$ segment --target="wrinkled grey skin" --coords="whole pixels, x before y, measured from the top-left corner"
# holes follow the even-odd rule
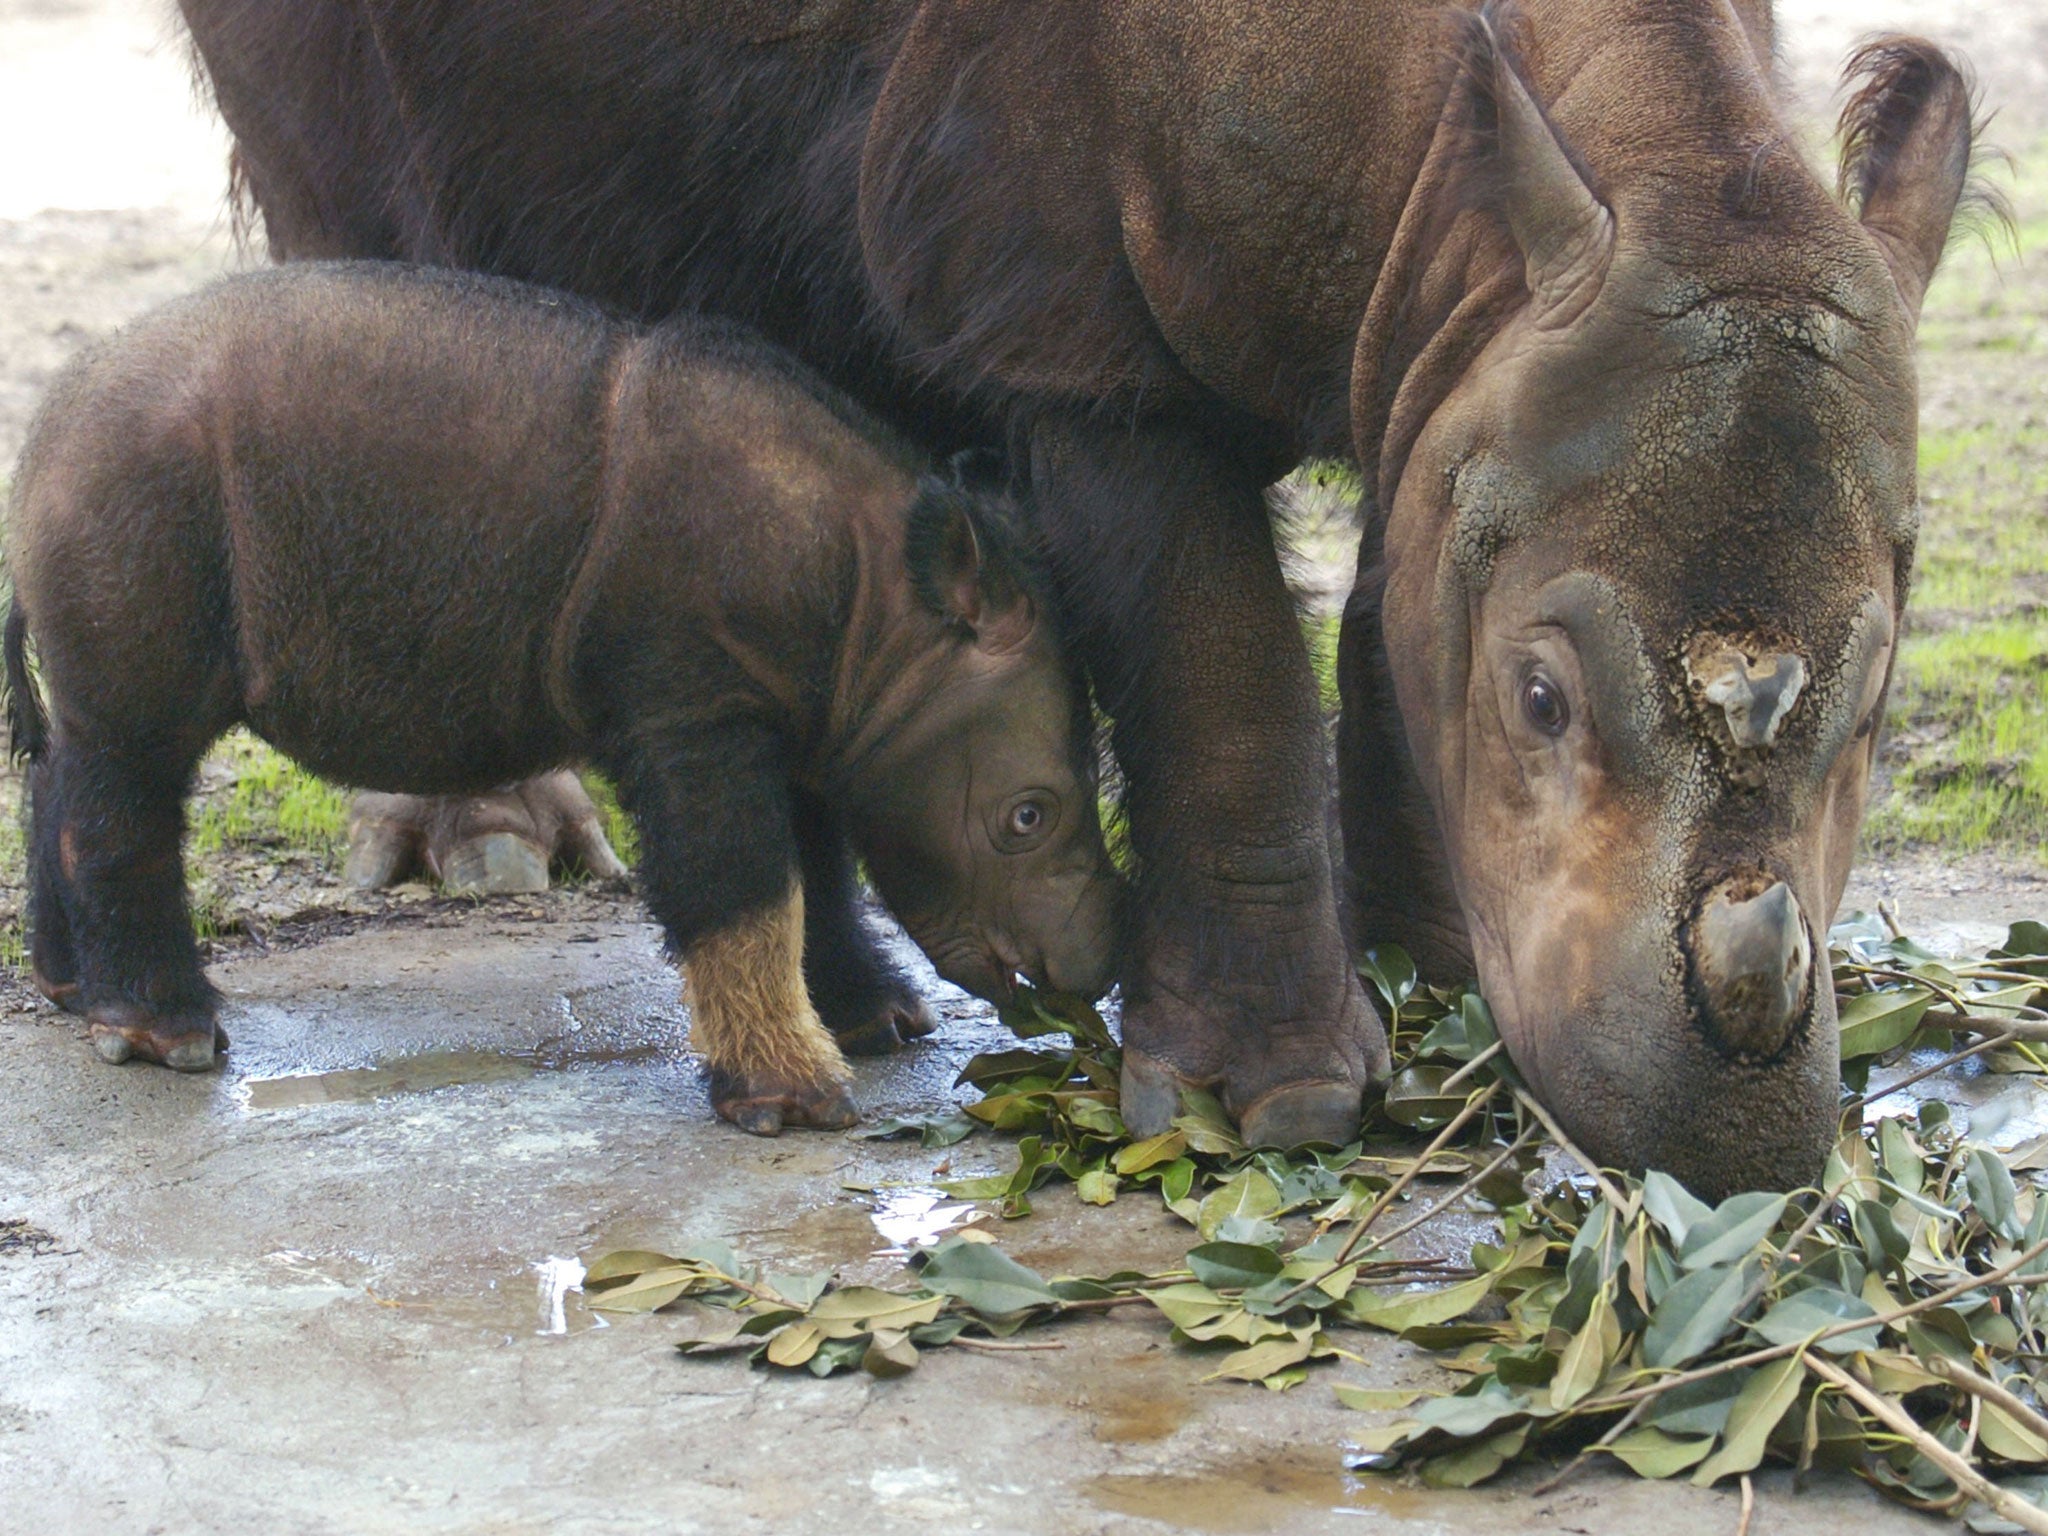
[[[1867,194],[1861,228],[1790,162],[1766,193],[1801,239],[1781,242],[1764,268],[1739,246],[1675,253],[1638,206],[1600,204],[1565,160],[1525,148],[1523,178],[1507,195],[1531,296],[1429,415],[1401,472],[1385,531],[1385,654],[1420,779],[1436,815],[1481,981],[1517,1069],[1592,1157],[1614,1166],[1662,1166],[1705,1195],[1814,1179],[1833,1140],[1838,1089],[1836,1008],[1821,954],[1854,852],[1916,528],[1912,330],[1922,289],[1956,201],[1969,139],[1960,97],[1921,121],[1932,185]],[[1502,139],[1550,132],[1533,109],[1518,119],[1505,88]]]
[[[963,658],[938,694],[895,729],[864,784],[849,793],[849,827],[899,920],[945,978],[982,997],[1005,998],[1020,974],[1058,992],[1092,997],[1104,989],[1113,959],[1112,883],[1104,880],[1093,779],[1071,768],[1072,743],[1090,741],[1089,722],[1065,687],[1047,625],[1034,622],[1015,642],[993,650],[985,644]]]

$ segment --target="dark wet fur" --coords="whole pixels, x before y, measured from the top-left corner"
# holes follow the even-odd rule
[[[192,941],[181,862],[182,807],[200,754],[231,724],[247,723],[319,772],[385,790],[472,793],[588,755],[612,776],[643,837],[642,886],[674,949],[808,885],[809,976],[828,1021],[917,998],[862,926],[840,805],[803,785],[839,786],[827,720],[846,714],[840,649],[857,621],[913,681],[958,646],[936,565],[954,551],[938,530],[960,519],[989,589],[1029,596],[1033,582],[1014,504],[924,465],[856,403],[730,321],[683,316],[655,330],[608,318],[599,307],[504,280],[374,263],[251,274],[167,307],[80,360],[57,382],[22,462],[10,533],[18,589],[4,628],[6,703],[15,754],[30,760],[32,945],[39,975],[55,989],[82,981],[85,1008],[202,1015],[213,1005]],[[781,496],[782,454],[803,475],[839,478],[822,506]],[[878,592],[854,593],[862,544],[882,550]],[[915,712],[944,690],[908,687],[889,708]],[[677,407],[704,378],[709,420]],[[31,638],[45,668],[50,713],[28,665]],[[326,368],[317,386],[289,382],[312,355]],[[720,410],[759,427],[721,438]],[[904,549],[909,503],[922,540]],[[891,602],[890,584],[928,596]]]

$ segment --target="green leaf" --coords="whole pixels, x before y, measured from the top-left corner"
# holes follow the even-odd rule
[[[1966,1171],[1966,1186],[1977,1213],[1988,1229],[2009,1242],[2017,1242],[2022,1236],[2026,1228],[2017,1214],[2017,1192],[2010,1172],[1994,1152],[1985,1147],[1974,1147]]]
[[[1039,1306],[1059,1304],[1059,1298],[1040,1276],[989,1244],[964,1242],[954,1238],[937,1246],[930,1253],[920,1274],[921,1284],[955,1298],[970,1309],[987,1317],[1002,1318]]]
[[[2048,1441],[1997,1404],[1987,1401],[1983,1405],[1979,1426],[1980,1438],[1985,1448],[2007,1461],[2029,1464],[2048,1463]]]
[[[831,1272],[824,1271],[801,1275],[769,1275],[764,1282],[766,1288],[798,1310],[807,1310],[830,1288]]]
[[[1698,1468],[1691,1481],[1704,1488],[1722,1477],[1750,1471],[1761,1462],[1769,1435],[1794,1403],[1805,1374],[1803,1354],[1796,1354],[1758,1367],[1732,1405],[1721,1449]]]
[[[1641,1340],[1643,1363],[1653,1368],[1662,1369],[1686,1365],[1716,1345],[1734,1327],[1735,1313],[1760,1271],[1754,1260],[1696,1270],[1671,1288],[1659,1303]]]
[[[1787,1196],[1760,1192],[1751,1192],[1730,1197],[1715,1208],[1711,1214],[1694,1222],[1678,1248],[1679,1263],[1688,1271],[1736,1261],[1750,1253],[1771,1233],[1782,1217],[1788,1202]]]
[[[1693,1225],[1713,1214],[1713,1208],[1691,1195],[1678,1180],[1658,1170],[1650,1170],[1643,1180],[1643,1209],[1666,1233],[1674,1244],[1682,1244]]]
[[[1141,1172],[1158,1164],[1168,1163],[1180,1157],[1188,1145],[1186,1134],[1179,1130],[1171,1130],[1118,1149],[1111,1164],[1117,1174],[1127,1176]]]
[[[1206,1382],[1221,1379],[1233,1379],[1251,1382],[1259,1381],[1308,1360],[1315,1346],[1316,1335],[1313,1329],[1304,1329],[1255,1344],[1227,1355],[1216,1370],[1201,1379]]]
[[[1413,961],[1403,949],[1393,945],[1378,945],[1367,948],[1359,961],[1359,971],[1373,982],[1395,1018],[1390,1023],[1397,1023],[1400,1009],[1413,993],[1417,979],[1417,971]]]
[[[855,1139],[870,1140],[906,1139],[915,1135],[926,1149],[939,1149],[957,1144],[976,1129],[977,1122],[963,1110],[949,1114],[913,1117],[888,1117],[858,1129],[852,1133]]]
[[[1435,1291],[1384,1291],[1360,1287],[1351,1291],[1340,1305],[1341,1313],[1354,1322],[1398,1334],[1412,1328],[1443,1324],[1468,1314],[1493,1292],[1495,1276],[1483,1275]]]
[[[1478,1444],[1432,1458],[1422,1466],[1421,1475],[1424,1482],[1435,1487],[1463,1489],[1473,1487],[1497,1474],[1508,1462],[1521,1454],[1528,1436],[1528,1426],[1524,1425],[1498,1434]]]
[[[1198,1153],[1215,1156],[1234,1156],[1244,1151],[1244,1142],[1216,1096],[1203,1090],[1183,1089],[1180,1094],[1181,1113],[1171,1124],[1185,1136],[1187,1147]]]
[[[583,1283],[586,1295],[621,1283],[635,1276],[652,1270],[676,1267],[679,1262],[674,1256],[642,1250],[617,1250],[594,1258],[586,1268]]]
[[[1724,1374],[1670,1389],[1651,1401],[1644,1415],[1644,1422],[1675,1436],[1698,1435],[1718,1436],[1725,1428],[1734,1401],[1753,1372],[1753,1368]]]
[[[1338,1399],[1345,1406],[1355,1410],[1371,1412],[1397,1411],[1408,1407],[1426,1395],[1422,1389],[1377,1389],[1338,1384],[1335,1389]]]
[[[1669,1478],[1696,1465],[1707,1453],[1717,1437],[1712,1434],[1680,1439],[1656,1428],[1644,1426],[1634,1429],[1612,1441],[1606,1448],[1639,1476],[1652,1479]]]
[[[1872,1308],[1862,1298],[1829,1286],[1813,1286],[1800,1290],[1779,1302],[1749,1326],[1761,1337],[1772,1344],[1799,1344],[1821,1331],[1845,1322],[1876,1317]],[[1821,1342],[1818,1347],[1831,1353],[1844,1354],[1874,1350],[1880,1348],[1879,1328],[1874,1324],[1870,1328],[1852,1330]]]
[[[1623,1331],[1604,1287],[1595,1296],[1588,1319],[1563,1350],[1551,1385],[1551,1403],[1560,1410],[1569,1408],[1589,1395],[1600,1382],[1608,1366],[1620,1350]]]
[[[1916,985],[1904,985],[1859,994],[1841,1004],[1838,1015],[1840,1026],[1840,1053],[1843,1059],[1881,1055],[1907,1042],[1918,1029],[1923,1017],[1936,998],[1929,989]]]
[[[1247,1169],[1201,1200],[1196,1225],[1205,1241],[1214,1241],[1226,1219],[1241,1217],[1257,1221],[1277,1214],[1282,1204],[1277,1186],[1267,1175],[1256,1169]]]
[[[806,1319],[785,1326],[769,1340],[765,1355],[772,1364],[788,1368],[802,1367],[816,1354],[826,1337],[824,1327]]]
[[[814,1305],[807,1321],[832,1338],[848,1338],[883,1329],[905,1329],[933,1321],[946,1304],[944,1295],[907,1295],[866,1287],[850,1287],[827,1294]]]
[[[1201,1245],[1187,1252],[1186,1263],[1198,1281],[1207,1286],[1218,1289],[1255,1287],[1281,1274],[1283,1262],[1278,1253],[1268,1247],[1220,1241]]]
[[[903,1376],[913,1370],[919,1361],[919,1350],[905,1330],[878,1330],[873,1336],[862,1356],[862,1366],[871,1375],[885,1379]]]
[[[1117,1197],[1120,1182],[1117,1175],[1106,1167],[1098,1166],[1085,1171],[1076,1182],[1077,1197],[1084,1203],[1099,1206],[1110,1205]]]

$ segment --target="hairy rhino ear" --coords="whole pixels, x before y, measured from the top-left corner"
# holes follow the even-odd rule
[[[905,553],[919,598],[935,613],[971,635],[979,649],[995,653],[1011,650],[1028,639],[1037,622],[1036,607],[994,520],[979,517],[985,508],[976,494],[948,480],[927,475],[911,508]]]
[[[1473,83],[1493,109],[1500,207],[1523,258],[1534,318],[1546,327],[1567,324],[1593,302],[1609,267],[1616,235],[1613,214],[1598,198],[1517,71],[1488,13],[1481,11],[1472,20],[1478,31]]]
[[[1839,191],[1879,243],[1909,313],[1917,320],[1924,294],[1945,246],[1968,184],[1974,137],[1971,82],[1956,61],[1933,43],[1914,37],[1888,36],[1866,43],[1849,59],[1844,84],[1853,88],[1840,117]]]

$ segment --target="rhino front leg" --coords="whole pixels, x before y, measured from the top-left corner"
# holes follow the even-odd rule
[[[805,903],[786,756],[779,737],[753,726],[705,727],[631,739],[607,756],[623,805],[634,818],[643,842],[639,873],[643,894],[683,970],[693,1046],[705,1060],[713,1106],[721,1117],[756,1135],[776,1135],[787,1125],[839,1130],[858,1122],[847,1064],[808,996],[804,969]]]
[[[350,848],[343,879],[364,890],[395,885],[419,872],[454,892],[489,895],[546,891],[552,867],[578,866],[599,879],[621,878],[626,872],[603,833],[600,814],[573,771],[561,769],[482,796],[426,797],[368,792],[357,797],[350,814]]]
[[[795,823],[800,856],[804,902],[804,973],[811,1002],[842,1051],[857,1055],[887,1054],[934,1032],[938,1022],[910,979],[888,956],[863,918],[860,884],[852,851],[836,820],[813,797],[798,796]]]
[[[1067,631],[1113,721],[1140,877],[1123,977],[1123,1116],[1140,1136],[1166,1129],[1185,1087],[1214,1088],[1254,1144],[1344,1143],[1357,1132],[1363,1094],[1389,1067],[1386,1035],[1363,992],[1339,929],[1326,819],[1330,780],[1317,691],[1262,497],[1266,467],[1230,446],[1228,428],[1209,421],[1110,424],[1056,416],[1033,427],[1031,482],[1048,541]]]

